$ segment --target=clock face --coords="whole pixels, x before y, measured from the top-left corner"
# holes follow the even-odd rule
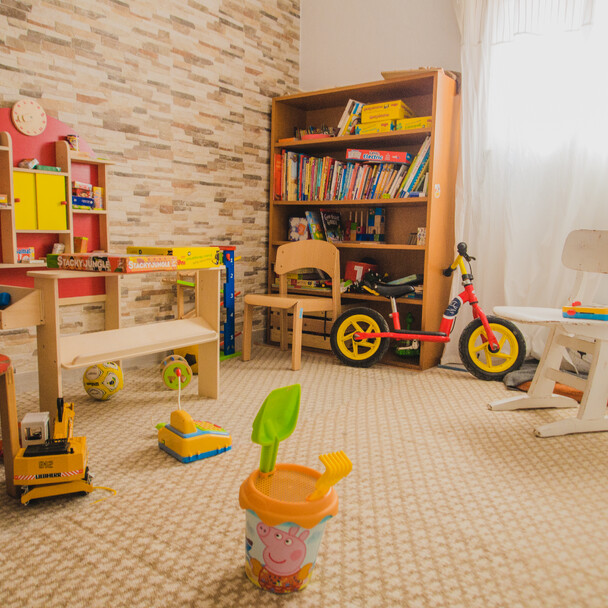
[[[23,99],[14,104],[11,111],[11,118],[16,129],[25,135],[30,136],[40,135],[45,129],[47,125],[47,117],[45,112],[41,106],[35,101],[27,99]]]

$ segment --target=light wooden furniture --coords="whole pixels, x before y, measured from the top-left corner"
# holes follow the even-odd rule
[[[89,219],[93,217],[95,226],[94,243],[90,242],[90,249],[108,251],[109,237],[107,213],[107,200],[108,184],[107,167],[115,163],[108,160],[93,158],[70,149],[66,141],[54,141],[56,166],[60,167],[60,172],[54,172],[14,167],[11,137],[8,132],[0,132],[0,193],[7,195],[9,204],[0,208],[0,235],[2,258],[1,268],[23,268],[24,264],[17,264],[17,250],[20,239],[25,243],[28,238],[19,235],[34,235],[53,234],[52,240],[63,244],[67,253],[74,253],[74,236],[85,236],[90,227]],[[77,209],[72,207],[72,183],[75,179],[103,187],[102,209]],[[36,258],[51,251],[36,251]]]
[[[6,489],[9,496],[17,498],[18,494],[14,482],[14,459],[20,447],[18,425],[17,409],[16,405],[14,375],[13,368],[10,359],[0,354],[0,422],[2,429],[2,442]]]
[[[393,279],[415,274],[424,274],[423,299],[399,298],[401,315],[411,312],[414,318],[413,330],[437,331],[450,294],[450,281],[443,276],[441,270],[450,264],[454,255],[454,206],[456,173],[459,149],[459,96],[456,82],[441,70],[430,70],[405,77],[351,86],[277,97],[272,102],[271,153],[271,176],[274,169],[275,158],[285,150],[321,157],[330,156],[343,162],[347,148],[400,151],[416,154],[427,135],[431,137],[430,167],[428,197],[400,199],[297,201],[276,200],[274,179],[271,179],[269,210],[268,292],[272,289],[272,270],[278,248],[287,241],[288,217],[304,217],[304,211],[325,208],[340,211],[344,225],[353,214],[378,206],[386,209],[386,242],[344,242],[336,244],[340,251],[342,277],[347,262],[371,258]],[[402,99],[410,106],[416,116],[432,116],[432,128],[363,135],[357,135],[279,143],[281,139],[293,137],[295,129],[337,125],[349,99],[370,103]],[[383,362],[417,369],[425,369],[439,363],[443,347],[440,343],[422,342],[419,358],[402,359],[389,350]],[[316,348],[330,349],[329,336],[331,328],[321,319],[305,318],[308,330],[303,337],[303,345]],[[344,293],[341,297],[343,306],[369,304],[387,316],[391,308],[384,298],[367,294]],[[416,233],[418,227],[426,227],[426,245],[408,245],[411,233]],[[280,340],[280,331],[271,318],[268,328],[268,341],[276,343]]]
[[[119,281],[133,275],[104,274],[106,286],[105,331],[65,336],[60,336],[58,285],[59,280],[77,280],[82,277],[93,276],[99,277],[100,273],[69,271],[30,271],[27,275],[34,278],[35,289],[40,293],[44,321],[37,328],[38,368],[40,400],[40,409],[54,415],[57,398],[62,396],[62,368],[78,368],[108,361],[123,359],[194,345],[198,347],[197,359],[199,363],[198,395],[217,399],[219,392],[220,293],[220,271],[225,267],[218,266],[195,271],[195,298],[196,314],[193,318],[173,320],[124,328],[120,328],[120,296]]]
[[[563,317],[561,309],[499,306],[494,308],[495,314],[519,323],[541,325],[548,327],[550,331],[543,354],[528,393],[524,395],[493,402],[488,405],[491,410],[508,410],[538,408],[573,407],[578,405],[575,399],[553,394],[555,383],[559,382],[582,391],[583,395],[576,417],[564,419],[537,427],[534,434],[541,437],[608,430],[608,420],[606,413],[608,394],[608,321]],[[587,304],[591,304],[597,282],[592,279],[593,274],[608,274],[608,230],[579,230],[569,233],[562,254],[562,262],[566,267],[577,271],[576,285],[569,303],[577,301]],[[587,380],[560,369],[566,347],[593,355]]]
[[[252,310],[257,305],[280,310],[280,342],[281,350],[287,350],[288,342],[287,319],[290,312],[293,320],[292,333],[292,370],[298,370],[301,366],[301,358],[303,315],[308,312],[331,312],[332,321],[340,315],[340,271],[339,250],[332,244],[325,241],[307,240],[281,245],[277,250],[274,271],[279,277],[279,294],[248,294],[244,296],[243,346],[242,360],[249,361],[251,354],[252,332]],[[303,268],[317,268],[328,274],[332,281],[331,298],[307,296],[300,294],[288,294],[286,273],[294,272]]]

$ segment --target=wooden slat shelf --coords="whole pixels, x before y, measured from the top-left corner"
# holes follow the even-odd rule
[[[320,206],[325,207],[329,206],[336,207],[344,207],[363,206],[367,207],[386,206],[396,207],[401,206],[413,207],[425,205],[428,201],[428,197],[413,197],[401,199],[377,199],[329,200],[306,200],[288,201],[286,200],[274,201],[274,206],[287,206],[310,207]]]
[[[388,302],[387,298],[367,293],[355,293],[345,292],[341,294],[341,299],[349,299],[373,302]],[[288,293],[293,294],[312,295],[316,297],[331,297],[331,289],[322,289],[290,288]],[[404,303],[422,306],[423,302],[423,298],[408,298],[404,297],[396,299],[397,303]],[[274,293],[278,293],[278,288],[273,286],[272,291]]]
[[[87,156],[70,151],[69,157],[71,162],[76,163],[84,164],[101,165],[112,165],[117,164],[114,162],[107,159],[101,158],[95,158]]]
[[[212,329],[204,319],[195,316],[195,318],[174,320],[156,323],[148,327],[143,325],[61,337],[61,366],[65,368],[76,368],[103,362],[140,356],[187,346],[211,342],[218,339],[217,332]]]
[[[15,230],[15,234],[71,234],[71,230],[50,230],[28,229],[22,230]]]
[[[276,142],[275,146],[277,149],[284,148],[292,150],[318,150],[318,154],[322,154],[326,151],[333,150],[341,150],[348,147],[358,147],[367,146],[377,148],[381,146],[390,146],[406,144],[421,144],[424,140],[426,136],[430,134],[430,129],[414,129],[410,130],[396,131],[372,134],[352,135],[322,139],[301,140],[285,143]]]
[[[395,244],[382,242],[366,241],[344,241],[342,242],[335,242],[334,245],[340,249],[375,250],[385,250],[414,251],[424,251],[426,246]],[[272,246],[278,246],[291,242],[289,241],[273,241]]]
[[[14,167],[13,170],[15,172],[22,173],[45,174],[51,175],[68,176],[68,172],[56,171],[49,171],[34,169],[30,169],[19,167]]]

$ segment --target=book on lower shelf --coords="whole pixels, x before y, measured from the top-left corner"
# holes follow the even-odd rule
[[[288,237],[287,237],[289,241],[296,241],[305,240],[309,239],[308,224],[306,217],[301,217],[293,216],[288,218]]]
[[[321,217],[319,211],[313,210],[306,210],[305,215],[307,220],[309,232],[312,239],[321,240],[325,240],[325,236]]]
[[[341,217],[340,213],[338,211],[326,209],[320,209],[319,211],[325,233],[326,240],[332,242],[340,242],[344,240],[344,234],[342,226]]]

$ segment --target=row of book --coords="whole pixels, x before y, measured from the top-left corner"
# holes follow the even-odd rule
[[[318,200],[367,200],[387,198],[406,198],[414,193],[425,194],[425,187],[428,173],[430,153],[430,137],[427,137],[413,161],[410,153],[399,153],[404,156],[397,162],[393,158],[397,153],[367,150],[347,150],[346,161],[340,161],[330,156],[318,157],[286,150],[274,156],[274,180],[275,200],[301,201]],[[388,162],[376,159],[389,158]],[[359,157],[363,160],[351,160]]]
[[[288,240],[293,241],[312,239],[325,240],[332,242],[353,241],[385,241],[385,209],[381,207],[373,207],[366,210],[351,211],[347,222],[343,222],[339,211],[330,209],[308,210],[304,211],[304,217],[294,216],[288,218]]]

